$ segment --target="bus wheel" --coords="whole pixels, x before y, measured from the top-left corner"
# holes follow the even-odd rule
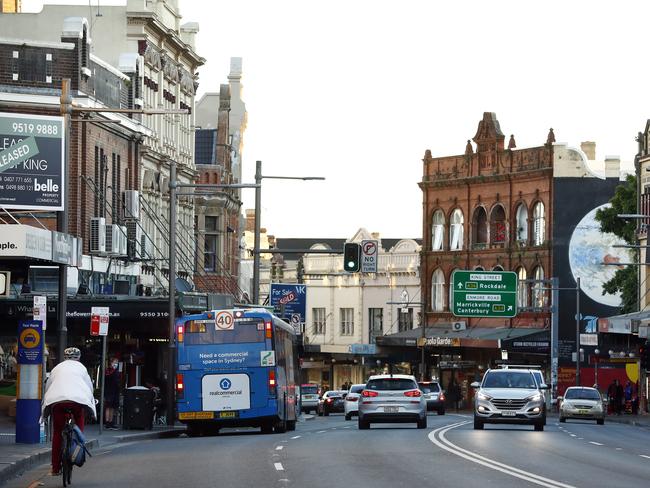
[[[274,432],[277,433],[285,433],[287,430],[287,422],[283,420],[279,420],[275,423],[274,428]]]
[[[273,431],[273,427],[271,423],[265,423],[265,424],[261,426],[261,430],[262,434],[271,434]]]
[[[188,423],[187,426],[187,435],[190,437],[198,437],[202,435],[203,431],[200,427],[199,425],[192,423]]]
[[[292,421],[287,421],[287,430],[290,431],[295,431],[296,427],[296,421],[294,420]]]

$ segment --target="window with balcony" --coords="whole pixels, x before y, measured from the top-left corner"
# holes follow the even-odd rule
[[[354,310],[353,308],[340,308],[340,334],[343,336],[352,336],[354,333],[354,318],[353,314]]]
[[[444,301],[444,297],[445,279],[443,271],[440,269],[436,269],[432,275],[431,298],[431,306],[433,311],[443,311],[445,303]]]
[[[450,233],[449,246],[450,250],[463,250],[464,230],[464,217],[461,209],[455,209],[452,213],[450,221]]]
[[[324,335],[326,331],[326,308],[312,308],[313,326],[313,335]]]
[[[506,217],[504,209],[502,205],[496,205],[492,210],[490,216],[490,237],[492,245],[504,245],[507,240],[507,236]]]
[[[486,210],[480,206],[475,209],[472,220],[472,245],[474,249],[482,249],[487,247],[488,241],[488,220]]]
[[[537,202],[534,207],[533,216],[533,245],[538,246],[542,245],[545,241],[545,208],[543,202]]]
[[[444,214],[442,210],[438,210],[433,213],[432,225],[431,246],[432,251],[439,251],[443,249],[445,222]]]
[[[516,213],[516,242],[521,245],[526,245],[528,240],[528,210],[525,204],[521,203],[521,204],[517,206]]]

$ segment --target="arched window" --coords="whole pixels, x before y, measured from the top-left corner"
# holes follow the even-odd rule
[[[475,209],[472,220],[472,241],[473,247],[478,249],[485,248],[488,242],[488,222],[486,210],[480,206]]]
[[[444,311],[444,297],[445,279],[443,271],[440,269],[436,269],[432,276],[432,286],[431,303],[431,307],[433,311]]]
[[[432,232],[431,236],[432,248],[431,246],[432,251],[437,251],[442,250],[443,246],[444,236],[445,221],[444,214],[442,210],[436,210],[433,215],[432,224]]]
[[[538,246],[543,244],[545,240],[545,208],[543,202],[537,202],[534,207],[533,216],[533,245]]]
[[[544,290],[545,286],[542,280],[544,280],[544,272],[543,267],[539,266],[534,269],[534,278],[535,282],[533,288],[533,307],[542,307],[546,306],[546,290]]]
[[[496,205],[492,210],[490,216],[490,236],[492,244],[503,244],[507,241],[506,222],[506,218],[504,208],[500,205]]]
[[[473,270],[478,271],[485,271],[485,268],[481,266],[477,266],[473,268],[475,269]]]
[[[521,244],[525,245],[528,240],[528,211],[526,206],[523,202],[522,204],[518,205],[516,212],[516,241]]]
[[[492,268],[493,271],[504,271],[504,270],[503,266],[499,265],[497,265]]]
[[[449,249],[453,251],[454,250],[463,250],[464,230],[464,217],[462,211],[459,209],[455,209],[451,215],[450,224],[450,230]]]
[[[449,291],[448,302],[449,311],[453,309],[453,294],[451,288]],[[450,275],[450,284],[453,280],[453,273],[460,268],[455,268]]]
[[[526,270],[523,266],[518,268],[517,272],[519,284],[518,285],[518,296],[517,296],[519,308],[527,307],[528,305],[529,294],[528,293],[529,289],[528,285],[525,281],[527,278],[527,274]]]

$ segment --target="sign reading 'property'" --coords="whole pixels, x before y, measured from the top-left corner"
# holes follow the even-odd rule
[[[0,113],[0,207],[12,209],[62,211],[64,207],[64,159],[65,155],[64,140],[65,140],[63,117],[28,115],[8,113]]]

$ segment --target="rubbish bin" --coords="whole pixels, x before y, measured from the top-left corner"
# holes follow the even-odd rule
[[[152,429],[154,409],[154,392],[147,388],[141,386],[129,387],[124,391],[123,412],[123,429]]]

